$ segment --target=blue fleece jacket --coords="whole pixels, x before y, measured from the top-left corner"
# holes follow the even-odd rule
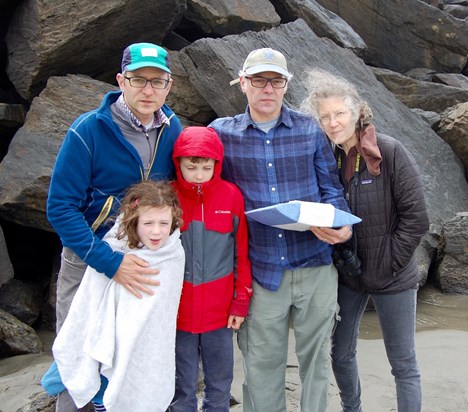
[[[112,92],[106,94],[99,108],[82,115],[75,120],[68,131],[58,155],[51,180],[47,204],[47,216],[50,223],[60,237],[63,244],[73,250],[84,262],[98,271],[112,277],[120,265],[123,255],[114,251],[101,239],[113,224],[106,223],[106,218],[114,214],[120,205],[120,201],[129,185],[145,179],[168,179],[174,177],[174,167],[172,161],[173,144],[182,129],[179,120],[168,106],[164,105],[162,109],[170,120],[170,125],[164,125],[157,130],[159,140],[151,166],[145,177],[143,165],[137,151],[125,138],[120,129],[113,120],[109,106],[117,100],[122,92]]]

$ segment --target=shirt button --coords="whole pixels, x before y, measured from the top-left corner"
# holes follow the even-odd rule
[[[277,236],[280,238],[284,237],[283,236],[281,233]]]
[[[268,163],[268,166],[271,167],[272,167],[272,163]]]
[[[269,144],[270,144],[270,140],[266,140],[266,143]]]
[[[285,260],[285,257],[281,257],[281,260]]]
[[[271,190],[274,192],[276,191],[276,188],[274,187],[273,186]]]

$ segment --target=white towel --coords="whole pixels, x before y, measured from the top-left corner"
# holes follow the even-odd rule
[[[63,382],[78,407],[86,405],[100,389],[100,372],[110,380],[104,395],[104,405],[109,412],[148,411],[154,412],[165,411],[173,398],[175,383],[175,342],[176,320],[183,279],[185,256],[180,240],[180,231],[176,230],[159,250],[153,251],[146,249],[126,250],[126,240],[115,240],[115,226],[104,238],[114,250],[126,253],[133,253],[148,262],[152,268],[160,269],[160,274],[153,276],[160,280],[160,286],[153,287],[155,294],[151,296],[145,294],[143,299],[138,299],[120,285],[89,267],[75,296],[69,313],[53,345],[53,353]]]

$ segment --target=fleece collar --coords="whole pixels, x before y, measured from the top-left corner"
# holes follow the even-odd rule
[[[377,176],[380,174],[380,165],[382,161],[382,157],[379,149],[377,143],[376,133],[375,126],[370,124],[359,131],[359,141],[357,145],[357,148],[359,152],[364,159],[368,170],[372,175]]]

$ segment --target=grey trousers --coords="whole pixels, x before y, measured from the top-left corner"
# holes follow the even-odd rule
[[[56,315],[56,333],[58,333],[67,316],[73,299],[81,282],[87,266],[71,249],[63,246],[61,261],[61,265],[58,277],[57,286]],[[78,409],[67,391],[58,394],[56,405],[56,412],[72,412],[93,410],[93,408],[88,409],[88,405]]]
[[[302,385],[300,412],[323,412],[327,410],[327,400],[330,370],[331,334],[337,318],[338,309],[337,298],[337,272],[333,265],[327,266],[311,267],[285,271],[278,291],[270,291],[261,287],[255,280],[253,284],[253,293],[248,316],[238,333],[238,343],[244,359],[243,412],[286,412],[285,377],[287,362],[289,327],[293,327],[296,344],[295,350],[299,364],[299,373]]]

